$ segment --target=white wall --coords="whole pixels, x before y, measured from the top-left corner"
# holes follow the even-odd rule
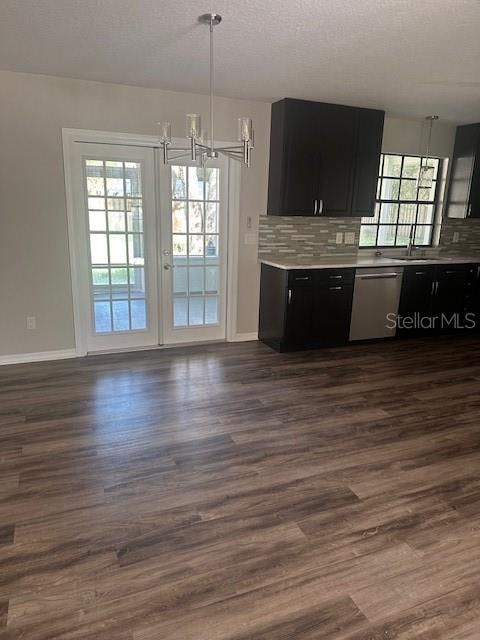
[[[387,116],[385,120],[382,147],[383,153],[390,153],[420,155],[425,155],[428,137],[428,123],[424,120],[419,120]],[[437,157],[448,158],[452,156],[456,128],[454,124],[439,120],[433,124],[430,154]]]
[[[185,113],[195,111],[207,116],[208,96],[180,93],[0,71],[1,96],[0,105],[0,149],[0,355],[67,349],[74,347],[73,317],[69,263],[61,130],[66,127],[144,134],[154,134],[157,120],[171,120],[174,133],[184,134]],[[268,165],[270,104],[224,99],[218,99],[216,124],[218,139],[236,140],[236,117],[249,114],[255,121],[256,145],[251,169],[242,169],[239,251],[239,268],[237,333],[256,332],[258,309],[258,279],[257,246],[244,244],[247,216],[251,216],[255,231],[259,214],[265,211]],[[31,332],[25,328],[28,315],[37,316],[37,329]]]

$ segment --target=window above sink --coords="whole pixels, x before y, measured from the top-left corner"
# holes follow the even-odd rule
[[[436,158],[428,158],[428,166],[432,166],[431,186],[419,184],[419,175],[422,158],[418,156],[393,154],[382,154],[381,159],[377,187],[375,213],[374,217],[362,217],[359,248],[371,248],[406,247],[409,242],[411,226],[415,225],[414,246],[432,247],[434,223],[437,210],[439,186],[443,160]]]

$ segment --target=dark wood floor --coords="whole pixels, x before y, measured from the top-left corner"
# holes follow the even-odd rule
[[[480,636],[480,340],[435,338],[425,341],[401,342],[280,355],[257,343],[150,352],[0,368],[0,637],[8,639],[183,640],[412,640],[477,640]]]

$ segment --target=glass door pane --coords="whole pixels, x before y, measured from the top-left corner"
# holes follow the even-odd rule
[[[172,262],[173,268],[172,290],[173,296],[173,328],[219,325],[220,320],[219,286],[220,278],[219,208],[220,204],[219,185],[220,168],[216,167],[205,167],[174,165],[171,169]]]
[[[88,223],[90,262],[90,280],[92,295],[94,330],[95,334],[147,330],[147,304],[145,282],[145,273],[143,220],[142,163],[88,158],[84,160],[85,182],[88,207]]]

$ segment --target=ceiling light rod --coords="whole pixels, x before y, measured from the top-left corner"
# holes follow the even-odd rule
[[[200,16],[198,21],[209,26],[210,35],[210,131],[207,145],[207,137],[201,126],[201,115],[194,113],[186,114],[186,134],[191,144],[187,147],[172,145],[171,124],[167,122],[158,123],[160,127],[160,145],[163,151],[163,160],[165,164],[183,158],[190,157],[192,161],[198,161],[203,166],[207,159],[215,159],[221,154],[242,162],[249,167],[251,163],[251,151],[254,146],[254,134],[252,120],[248,117],[238,117],[238,145],[215,147],[215,71],[214,48],[214,28],[222,21],[222,17],[216,13],[208,13]]]
[[[429,124],[429,128],[425,160],[425,165],[423,162],[424,158],[421,157],[419,174],[418,183],[419,187],[423,187],[430,188],[433,180],[434,167],[428,164],[430,157],[431,141],[432,137],[433,123],[439,119],[439,115],[431,115],[426,117],[425,119]]]

